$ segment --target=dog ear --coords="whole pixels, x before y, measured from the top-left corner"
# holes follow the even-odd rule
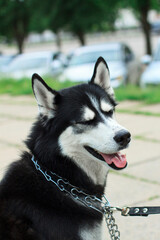
[[[113,89],[110,84],[110,75],[108,66],[105,60],[103,59],[105,58],[99,57],[95,65],[93,75],[91,79],[90,83],[93,83],[98,85],[104,89],[110,96],[114,98],[114,93]]]
[[[57,104],[57,99],[60,95],[58,92],[50,88],[38,74],[33,74],[32,79],[32,84],[33,92],[37,101],[38,106],[39,108],[39,112],[40,114],[48,117],[48,118],[52,118],[55,116],[56,106],[57,108],[56,102]]]

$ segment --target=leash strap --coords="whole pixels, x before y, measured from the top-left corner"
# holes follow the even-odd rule
[[[143,216],[145,217],[152,214],[160,214],[160,207],[158,206],[152,206],[154,207],[147,206],[143,207],[145,206],[141,207],[128,207],[122,208],[121,212],[122,216]]]

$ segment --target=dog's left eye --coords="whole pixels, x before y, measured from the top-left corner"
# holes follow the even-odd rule
[[[113,108],[112,110],[111,110],[107,112],[105,112],[103,111],[104,114],[108,116],[112,116],[114,112]]]
[[[75,121],[74,124],[85,124],[83,125],[88,124],[89,124],[93,122],[94,119],[90,120],[85,120],[79,121]]]

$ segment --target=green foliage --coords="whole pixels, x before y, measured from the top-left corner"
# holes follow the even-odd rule
[[[150,28],[150,24],[148,18],[149,11],[152,9],[160,10],[160,4],[158,0],[123,0],[119,1],[118,0],[116,1],[119,2],[119,7],[122,8],[131,8],[135,14],[139,21],[143,30],[144,35],[145,39],[146,49],[146,54],[152,55],[151,37]]]
[[[72,32],[78,36],[83,38],[85,33],[95,30],[102,29],[107,26],[112,27],[117,15],[116,0],[108,0],[107,2],[103,0],[73,0],[69,1],[59,0],[49,0],[45,1],[33,0],[0,0],[0,35],[5,36],[11,40],[16,39],[17,43],[19,47],[19,52],[21,52],[23,47],[23,43],[25,38],[30,31],[34,31],[41,32],[46,29],[50,29],[56,33],[61,30],[68,30]]]
[[[160,5],[158,0],[117,0],[119,7],[122,8],[126,7],[127,8],[131,8],[135,10],[135,11],[139,11],[140,8],[144,8],[143,9],[147,7],[150,9],[153,9],[160,10]]]
[[[22,52],[24,40],[30,31],[34,31],[41,32],[46,29],[50,29],[56,33],[57,33],[61,30],[68,30],[77,35],[82,44],[85,44],[85,34],[89,32],[95,31],[102,30],[106,31],[114,28],[114,22],[118,15],[118,9],[123,8],[132,8],[136,13],[136,15],[140,20],[145,31],[146,35],[146,40],[148,37],[148,49],[150,44],[149,39],[149,33],[148,31],[149,25],[147,21],[147,14],[150,9],[160,9],[160,5],[158,0],[106,0],[108,1],[100,0],[72,0],[68,1],[60,0],[49,0],[45,1],[33,0],[0,0],[0,36],[4,36],[11,40],[16,40],[20,52]],[[151,50],[151,46],[150,48],[149,53]]]
[[[0,3],[0,35],[5,37],[10,40],[16,40],[19,50],[19,52],[22,52],[23,46],[23,42],[29,31],[29,27],[31,11],[31,6],[32,0],[1,0]]]
[[[86,32],[92,30],[92,27],[96,25],[100,27],[100,26],[106,22],[114,23],[113,22],[114,19],[115,21],[115,5],[114,0],[112,1],[108,0],[107,2],[103,0],[98,0],[100,1],[94,0],[85,0],[65,1],[61,0],[61,4],[59,10],[59,14],[62,10],[62,14],[64,14],[67,18],[66,22],[69,28],[75,32],[80,31]]]
[[[100,29],[104,29],[105,24],[106,24],[112,27],[117,15],[116,0],[108,0],[107,2],[103,0],[74,0],[70,1],[58,0],[53,0],[55,1],[50,0],[41,2],[39,7],[38,0],[34,0],[34,2],[37,1],[38,8],[35,11],[33,18],[32,28],[35,29],[40,27],[41,24],[44,28],[48,27],[56,33],[60,30],[68,30],[72,32],[80,38],[83,38],[85,33]],[[39,21],[37,20],[39,15]]]

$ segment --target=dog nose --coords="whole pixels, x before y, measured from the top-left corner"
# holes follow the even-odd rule
[[[131,135],[128,131],[124,130],[119,130],[121,131],[118,131],[114,138],[115,141],[122,147],[126,147],[128,143],[129,143],[131,139]]]

